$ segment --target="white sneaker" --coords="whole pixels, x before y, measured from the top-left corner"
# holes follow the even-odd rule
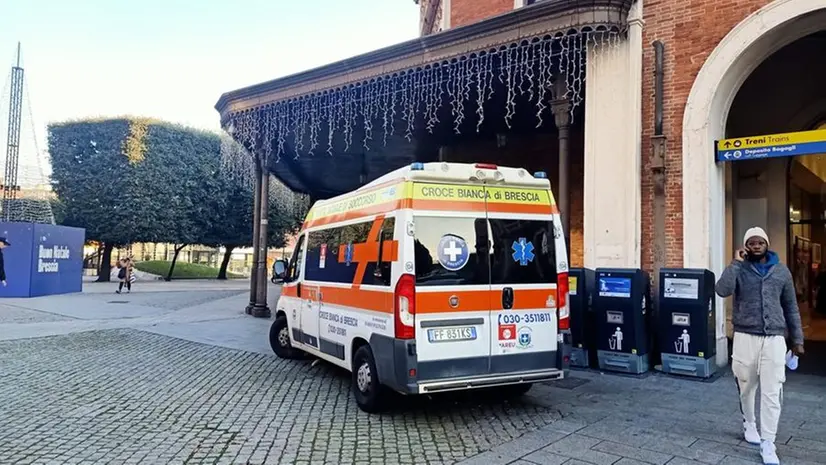
[[[744,437],[746,442],[753,445],[761,445],[761,437],[757,429],[756,424],[744,421]]]
[[[764,465],[779,465],[780,463],[779,459],[776,453],[776,448],[774,443],[764,440],[761,443],[761,454]]]

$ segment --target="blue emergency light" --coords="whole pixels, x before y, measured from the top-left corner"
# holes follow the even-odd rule
[[[424,166],[423,163],[419,162],[415,162],[410,165],[410,169],[413,171],[419,171],[424,170]]]
[[[538,179],[547,179],[547,173],[543,171],[538,171],[534,173],[534,177]]]

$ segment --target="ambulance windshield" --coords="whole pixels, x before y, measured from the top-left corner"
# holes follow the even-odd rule
[[[556,263],[553,222],[548,221],[447,217],[417,216],[415,220],[415,266],[417,286],[487,285],[492,284],[535,284],[556,282]]]

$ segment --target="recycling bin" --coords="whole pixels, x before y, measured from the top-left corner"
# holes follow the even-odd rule
[[[659,276],[658,317],[658,336],[662,360],[662,371],[669,374],[706,378],[711,377],[716,371],[716,364],[714,360],[716,353],[715,328],[716,317],[715,276],[711,271],[704,269],[662,269]]]
[[[648,273],[640,269],[616,269],[598,268],[596,272],[596,289],[593,306],[596,318],[598,363],[601,370],[635,374],[642,374],[648,371],[650,366],[649,355],[652,349],[649,336],[650,300],[651,285]]]
[[[593,295],[595,287],[595,271],[587,268],[571,268],[569,272],[569,285],[570,325],[572,336],[571,366],[585,368],[598,365],[596,361],[595,334],[595,321],[593,309]]]

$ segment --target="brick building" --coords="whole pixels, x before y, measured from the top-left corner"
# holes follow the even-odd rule
[[[826,0],[419,0],[422,38],[309,71],[230,92],[216,103],[224,125],[236,139],[269,155],[271,171],[289,186],[319,199],[345,192],[411,161],[485,161],[549,172],[569,236],[571,266],[641,267],[653,272],[662,267],[707,268],[720,273],[748,225],[760,224],[769,231],[773,246],[794,270],[809,340],[826,339],[826,326],[817,318],[816,279],[826,233],[826,162],[814,155],[721,163],[714,161],[715,141],[720,139],[826,128],[826,66],[819,57],[826,56]],[[727,363],[725,311],[717,317],[718,363]]]

